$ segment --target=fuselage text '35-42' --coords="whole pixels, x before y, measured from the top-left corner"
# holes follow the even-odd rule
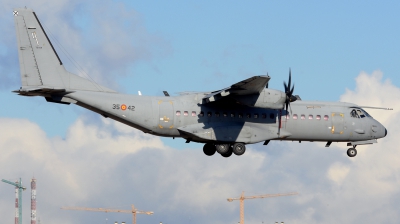
[[[213,155],[216,151],[226,158],[234,154],[241,155],[246,151],[246,144],[262,142],[266,145],[271,140],[310,141],[320,141],[327,142],[327,148],[333,142],[347,142],[350,147],[346,153],[351,157],[357,155],[356,146],[376,143],[378,138],[386,137],[387,131],[384,126],[370,116],[363,108],[369,108],[350,103],[336,102],[302,101],[299,96],[293,96],[294,86],[291,86],[291,75],[289,71],[289,82],[284,84],[284,92],[268,88],[269,76],[255,76],[242,81],[221,90],[210,92],[192,92],[182,93],[178,96],[171,96],[164,90],[164,96],[153,96],[131,95],[122,94],[76,75],[69,73],[64,67],[35,13],[30,9],[20,8],[14,10],[14,14],[18,48],[22,87],[14,92],[24,96],[42,96],[49,102],[65,104],[75,104],[150,134],[166,137],[180,137],[186,139],[187,143],[191,141],[205,143],[203,150],[206,155]]]

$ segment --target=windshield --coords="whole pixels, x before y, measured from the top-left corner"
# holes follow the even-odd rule
[[[351,111],[350,113],[351,117],[356,118],[360,118],[371,117],[367,112],[362,109],[358,108],[356,108],[352,110]]]
[[[367,117],[371,117],[371,118],[373,117],[364,110],[362,108],[361,110]]]

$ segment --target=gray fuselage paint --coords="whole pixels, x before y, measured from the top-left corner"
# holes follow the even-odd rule
[[[357,118],[350,117],[351,107],[357,107],[357,105],[348,103],[338,102],[298,101],[291,103],[291,108],[288,112],[283,110],[274,109],[256,108],[243,105],[222,106],[217,103],[211,104],[200,104],[199,100],[205,94],[191,94],[173,97],[155,96],[138,96],[115,93],[109,93],[85,91],[77,91],[66,96],[79,101],[78,105],[88,105],[92,108],[87,108],[147,133],[167,137],[181,137],[199,142],[208,142],[213,141],[254,143],[271,139],[305,141],[327,141],[342,142],[367,140],[385,137],[385,129],[380,123],[371,117]],[[278,136],[279,114],[281,114],[281,133],[288,133],[286,137]],[[135,108],[122,110],[121,105]],[[359,134],[353,130],[364,130],[364,134]],[[119,105],[119,109],[115,109],[112,105]],[[297,120],[293,119],[293,115],[297,115]],[[285,117],[289,112],[289,120]],[[376,131],[371,131],[374,125]],[[324,116],[330,117],[325,121]],[[313,119],[308,119],[311,114]],[[205,114],[200,116],[201,111]],[[176,116],[179,110],[180,115]],[[320,119],[316,120],[319,114]],[[215,116],[219,112],[219,117]],[[303,114],[305,119],[301,119]],[[256,113],[258,117],[254,118]],[[334,126],[335,130],[331,131]]]

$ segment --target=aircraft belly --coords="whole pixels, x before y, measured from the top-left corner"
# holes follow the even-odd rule
[[[213,128],[214,136],[214,137],[216,141],[230,142],[244,142],[246,143],[251,142],[252,132],[251,128],[248,127],[244,125],[243,126],[239,125],[232,125],[228,126],[222,126]]]
[[[184,126],[177,128],[185,138],[190,139],[196,139],[197,141],[204,142],[212,141],[221,142],[240,142],[248,144],[255,143],[267,140],[279,138],[277,134],[277,129],[269,125],[264,124],[250,123],[225,123],[220,122],[216,123],[202,123]],[[281,137],[285,137],[290,136],[289,132],[283,130],[281,133]]]
[[[185,126],[178,128],[181,132],[189,138],[194,137],[207,141],[233,142],[242,142],[246,143],[250,142],[252,133],[250,128],[242,125],[229,124],[217,123],[209,123],[207,124],[201,123],[196,124]]]

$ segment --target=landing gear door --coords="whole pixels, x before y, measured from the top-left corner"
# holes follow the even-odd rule
[[[161,129],[172,129],[174,126],[174,116],[173,105],[173,101],[164,101],[160,100],[159,102],[158,100],[159,110],[159,122],[158,127]]]
[[[343,134],[344,130],[344,113],[334,112],[330,115],[332,115],[332,122],[331,133],[334,134]]]

